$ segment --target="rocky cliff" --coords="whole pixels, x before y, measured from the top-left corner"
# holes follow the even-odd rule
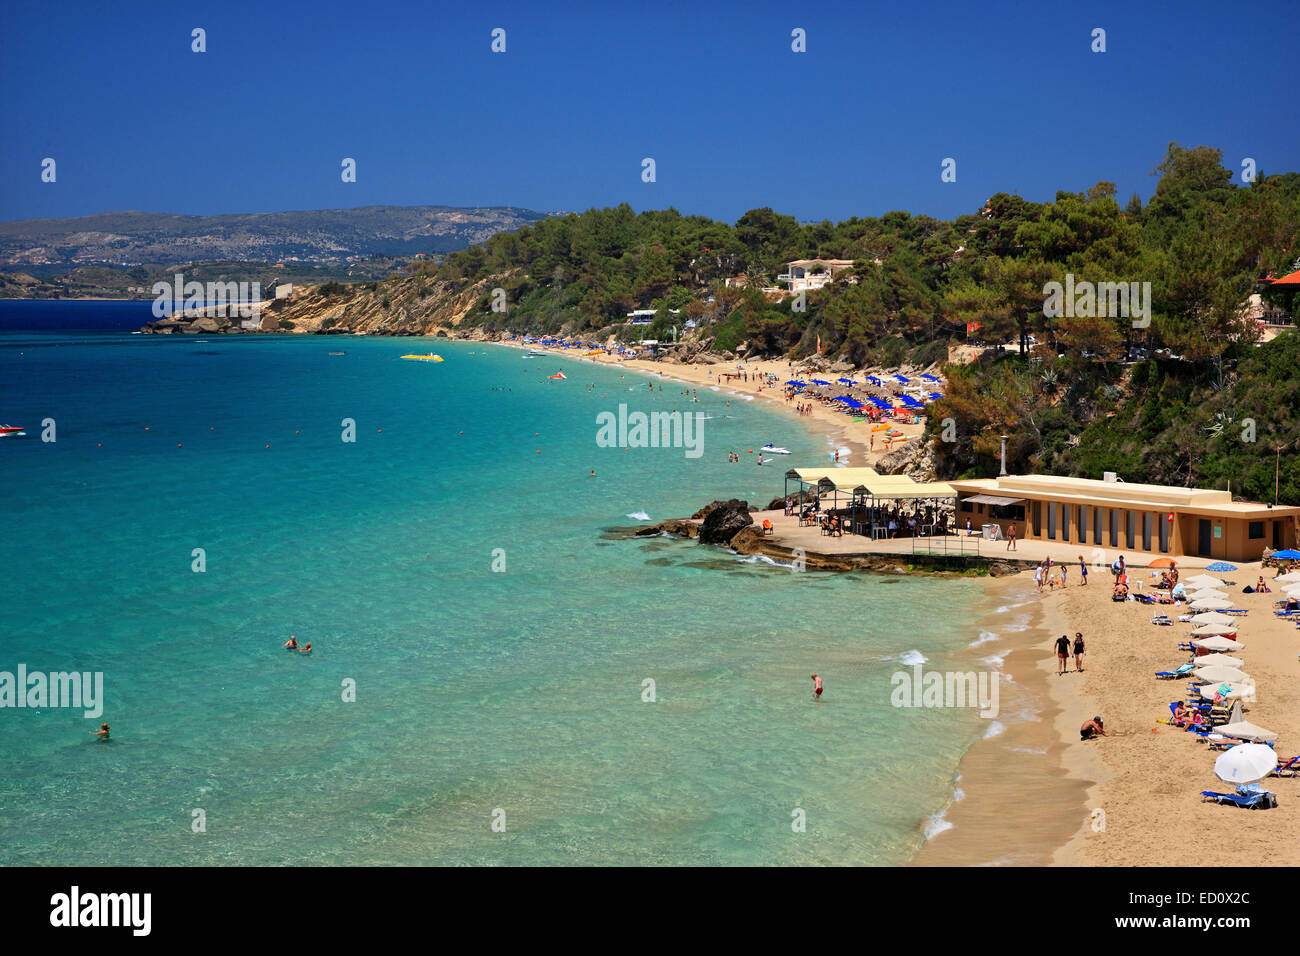
[[[240,318],[215,315],[187,316],[179,315],[148,324],[143,331],[154,333],[268,332],[312,334],[434,335],[460,332],[470,311],[485,311],[492,289],[507,277],[493,277],[469,284],[437,279],[426,275],[414,275],[381,282],[349,285],[331,284],[309,287],[284,298],[261,304],[260,319],[254,328],[241,327]],[[469,337],[490,337],[479,330],[466,327]]]

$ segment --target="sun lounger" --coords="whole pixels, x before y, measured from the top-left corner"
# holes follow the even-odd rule
[[[1166,614],[1161,614],[1153,617],[1151,623],[1156,625],[1167,626],[1172,626],[1174,622]]]
[[[1195,666],[1193,662],[1188,662],[1181,665],[1173,671],[1156,672],[1155,677],[1162,679],[1172,679],[1184,677],[1192,671]]]
[[[1300,754],[1293,757],[1280,761],[1278,766],[1271,773],[1271,775],[1282,777],[1293,777],[1300,776]]]
[[[1268,809],[1277,807],[1277,799],[1275,794],[1264,790],[1250,790],[1243,788],[1237,788],[1237,792],[1224,794],[1208,791],[1202,791],[1203,802],[1213,801],[1221,805],[1232,805],[1245,809]]]

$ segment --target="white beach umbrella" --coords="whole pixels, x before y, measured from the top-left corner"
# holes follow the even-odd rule
[[[1209,598],[1228,599],[1229,595],[1225,591],[1213,589],[1204,588],[1191,592],[1188,596],[1192,601]]]
[[[1193,600],[1190,606],[1193,611],[1215,610],[1223,610],[1234,606],[1232,602],[1221,598],[1202,598]]]
[[[1233,623],[1237,621],[1238,618],[1215,611],[1207,611],[1193,615],[1190,619],[1191,623],[1198,625]]]
[[[1283,593],[1287,594],[1290,597],[1300,597],[1300,584],[1287,586],[1283,589]]]
[[[1237,632],[1237,626],[1235,622],[1230,624],[1207,624],[1196,627],[1193,633],[1198,636],[1229,635],[1235,635]]]
[[[1239,651],[1244,649],[1244,645],[1222,636],[1214,636],[1191,641],[1193,647],[1214,652]]]
[[[1274,578],[1276,581],[1284,583],[1300,583],[1300,572],[1292,571]]]
[[[1240,699],[1253,697],[1256,689],[1253,682],[1227,682],[1215,684],[1209,684],[1196,688],[1202,698],[1211,701],[1217,698],[1230,699]]]
[[[1215,665],[1220,665],[1238,668],[1244,666],[1244,662],[1239,658],[1220,653],[1213,653],[1196,657],[1194,662],[1197,667],[1209,667]]]
[[[1224,736],[1262,742],[1276,741],[1277,734],[1247,721],[1236,721],[1231,723],[1222,725],[1214,728],[1214,732]]]
[[[1264,779],[1277,766],[1278,758],[1273,749],[1262,744],[1254,743],[1247,743],[1231,747],[1216,759],[1214,768],[1216,776],[1225,782],[1238,785],[1247,784]]]
[[[1205,586],[1217,588],[1226,586],[1226,582],[1205,574],[1201,574],[1185,580],[1184,583],[1186,587],[1200,587]]]
[[[1199,680],[1209,683],[1241,682],[1249,679],[1249,675],[1236,668],[1223,665],[1210,665],[1203,667],[1198,667],[1193,672],[1192,679]]]

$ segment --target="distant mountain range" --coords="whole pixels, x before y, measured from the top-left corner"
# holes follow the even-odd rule
[[[87,266],[106,266],[122,269],[212,261],[310,265],[343,263],[380,258],[410,258],[419,254],[434,256],[467,248],[499,232],[515,230],[546,218],[551,214],[513,207],[460,208],[445,206],[371,206],[346,209],[204,216],[190,216],[136,211],[110,212],[77,218],[20,220],[0,223],[0,270],[19,271],[34,276],[48,276]]]

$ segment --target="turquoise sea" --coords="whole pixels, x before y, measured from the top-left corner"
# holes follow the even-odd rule
[[[988,724],[969,710],[891,708],[890,678],[902,661],[967,667],[983,598],[977,581],[803,573],[676,540],[605,540],[602,529],[687,514],[717,496],[763,503],[781,491],[785,465],[826,462],[830,445],[782,413],[716,390],[691,404],[674,382],[649,392],[644,377],[565,358],[528,359],[506,347],[424,340],[345,337],[155,337],[129,334],[149,318],[149,303],[0,303],[0,422],[26,426],[29,438],[1,440],[0,671],[102,671],[111,741],[98,742],[80,709],[0,709],[0,864],[901,864],[919,849],[928,820],[951,800],[957,760]],[[705,413],[704,450],[598,448],[596,414],[628,408]],[[769,440],[796,453],[769,469],[745,453]],[[280,649],[291,633],[315,646],[311,656]],[[434,349],[443,364],[401,361],[400,354]],[[825,678],[825,700],[811,700],[812,672]],[[206,572],[192,571],[193,549],[205,549]],[[40,440],[45,418],[55,420],[56,442]],[[357,441],[340,440],[350,417]]]

